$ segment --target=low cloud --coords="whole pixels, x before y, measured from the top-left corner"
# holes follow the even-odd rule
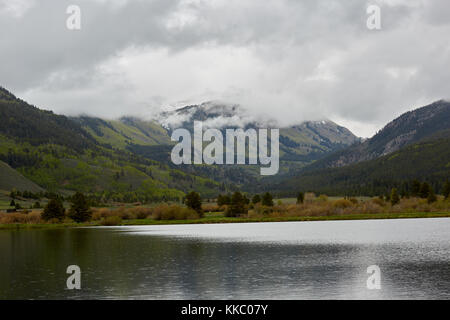
[[[216,100],[243,105],[254,118],[273,118],[285,125],[311,120],[330,119],[348,127],[360,136],[371,136],[388,121],[406,111],[443,98],[450,98],[450,43],[447,38],[450,33],[450,4],[447,0],[369,1],[382,7],[382,30],[371,31],[366,28],[366,1],[310,0],[301,1],[281,0],[258,1],[250,0],[159,0],[147,1],[77,0],[82,12],[82,30],[67,31],[65,9],[73,2],[62,0],[41,0],[38,5],[32,0],[0,0],[0,76],[1,84],[35,105],[69,115],[86,114],[113,119],[125,115],[151,118],[168,106],[180,106]]]

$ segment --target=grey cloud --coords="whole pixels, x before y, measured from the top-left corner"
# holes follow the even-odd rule
[[[67,31],[65,8],[74,1],[58,0],[0,0],[0,84],[38,105],[71,115],[83,113],[106,117],[117,117],[123,115],[152,116],[162,106],[184,103],[197,103],[218,99],[241,104],[257,116],[265,114],[287,124],[305,120],[317,120],[322,118],[341,119],[362,135],[368,135],[401,112],[443,98],[449,98],[450,76],[447,71],[450,62],[449,21],[450,2],[443,0],[345,0],[306,0],[302,1],[286,0],[261,1],[251,0],[77,0],[82,10],[82,31]],[[382,9],[382,30],[367,31],[365,9],[368,3],[378,3]]]

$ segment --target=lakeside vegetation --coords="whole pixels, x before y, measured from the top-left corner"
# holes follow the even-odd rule
[[[224,223],[253,222],[301,221],[409,218],[450,217],[450,201],[448,193],[443,196],[434,194],[431,188],[426,184],[422,184],[418,190],[418,194],[413,197],[407,196],[400,197],[396,189],[392,189],[390,194],[383,197],[363,198],[318,196],[313,193],[299,193],[296,199],[274,199],[270,193],[250,197],[239,192],[235,192],[231,195],[220,195],[216,201],[202,201],[198,193],[192,192],[185,197],[183,204],[165,203],[149,206],[136,205],[132,206],[104,207],[91,207],[87,198],[79,192],[70,198],[70,208],[66,209],[61,199],[57,198],[51,199],[43,209],[20,210],[15,212],[6,212],[0,213],[0,229],[17,228],[41,228],[90,226],[150,225],[161,224]]]

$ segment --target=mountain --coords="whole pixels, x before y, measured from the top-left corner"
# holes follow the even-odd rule
[[[151,146],[156,145],[170,145],[172,143],[166,129],[161,126],[160,124],[154,121],[143,121],[133,117],[126,117],[116,120],[106,120],[84,116],[79,117],[72,117],[71,119],[77,123],[101,144],[115,148],[126,148],[129,144],[143,145],[147,145]]]
[[[5,190],[9,191],[13,189],[20,191],[24,191],[39,192],[44,190],[33,182],[27,179],[21,174],[2,161],[0,161],[0,190]]]
[[[441,100],[424,107],[405,113],[388,124],[373,137],[361,143],[358,143],[341,151],[328,156],[314,164],[311,168],[316,168],[339,167],[351,164],[374,159],[394,152],[406,146],[417,142],[442,130],[450,128],[450,102]]]
[[[153,120],[146,121],[132,117],[124,117],[118,120],[106,120],[84,116],[72,119],[80,125],[103,146],[131,152],[144,158],[163,163],[173,169],[179,169],[186,173],[213,180],[221,185],[222,189],[232,188],[241,189],[247,186],[257,185],[261,177],[259,173],[259,166],[191,166],[187,165],[177,166],[173,165],[170,158],[170,154],[174,144],[170,139],[172,131],[177,128],[186,128],[192,132],[194,121],[202,121],[205,127],[224,128],[268,128],[277,127],[274,121],[266,120],[255,121],[253,116],[249,115],[243,108],[237,105],[222,104],[214,102],[209,102],[199,105],[193,105],[162,113]],[[303,122],[295,126],[280,129],[280,174],[287,174],[292,170],[296,170],[334,151],[339,150],[360,140],[348,130],[330,121]]]
[[[299,191],[312,191],[329,195],[363,195],[372,196],[385,194],[394,187],[404,191],[405,185],[413,180],[426,181],[430,183],[436,192],[440,192],[444,182],[450,179],[450,130],[443,130],[417,143],[408,145],[400,150],[373,160],[365,161],[341,167],[306,170],[296,177],[286,179],[280,183],[273,185],[268,185],[266,189],[278,192],[279,194],[293,196]]]
[[[195,189],[205,197],[213,197],[220,193],[242,190],[250,192],[273,191],[290,195],[300,190],[310,190],[332,194],[376,194],[387,187],[409,179],[427,179],[439,188],[438,182],[447,177],[449,172],[449,102],[439,101],[428,106],[406,113],[393,121],[370,139],[362,141],[345,128],[327,120],[302,122],[292,126],[280,128],[280,173],[272,177],[260,177],[259,166],[241,165],[174,165],[169,158],[174,143],[170,138],[173,129],[181,127],[192,130],[194,121],[202,121],[205,127],[224,128],[278,128],[276,121],[255,118],[239,105],[230,105],[211,102],[189,106],[162,113],[152,121],[129,117],[113,120],[100,119],[86,116],[76,117],[67,117],[39,109],[16,97],[6,90],[0,88],[0,159],[10,167],[1,166],[0,178],[9,177],[15,172],[36,185],[49,191],[68,193],[79,191],[88,193],[103,201],[116,201],[127,202],[140,201],[179,200],[188,192]]]
[[[164,112],[159,116],[158,120],[169,132],[177,128],[185,128],[192,131],[194,121],[202,121],[204,127],[221,128],[280,128],[280,155],[281,161],[290,162],[296,162],[302,166],[320,158],[332,152],[342,149],[359,141],[357,137],[347,129],[328,120],[300,122],[296,125],[288,127],[277,125],[276,121],[269,119],[261,119],[255,120],[255,116],[251,114],[239,105],[233,105],[214,102],[207,102],[202,104],[189,106],[168,112]]]
[[[372,138],[339,151],[303,168],[293,177],[271,181],[267,188],[278,191],[284,194],[292,194],[299,190],[312,190],[323,193],[332,194],[372,195],[385,193],[389,188],[396,187],[401,188],[399,184],[415,179],[425,180],[433,184],[435,190],[440,190],[442,183],[450,178],[450,103],[445,101],[439,101],[427,106],[405,113],[387,125]]]
[[[129,202],[138,201],[179,200],[188,192],[193,189],[210,196],[218,193],[223,186],[211,179],[184,172],[160,162],[141,156],[126,149],[112,146],[97,140],[108,135],[95,132],[95,125],[102,126],[107,125],[106,121],[91,119],[94,123],[87,127],[79,121],[47,111],[39,109],[16,97],[7,90],[0,87],[0,159],[10,167],[2,167],[0,179],[5,187],[15,187],[10,183],[16,179],[18,190],[23,183],[19,179],[14,177],[12,172],[17,172],[40,187],[49,191],[68,194],[78,191],[89,193],[99,199]],[[158,139],[167,139],[166,131],[161,127],[133,121],[133,126],[128,125],[131,120],[123,119],[112,124],[111,132],[116,133],[118,137],[126,136],[135,143],[140,142],[144,144],[161,143]],[[28,184],[29,189],[35,189],[34,185]],[[147,135],[141,132],[148,129]],[[164,137],[159,133],[164,131]]]
[[[79,152],[91,147],[96,143],[93,137],[91,136],[76,123],[64,116],[56,115],[50,111],[41,110],[36,107],[29,104],[22,100],[17,98],[7,90],[0,87],[0,135],[11,138],[21,142],[26,142],[34,146],[45,144],[57,144]]]

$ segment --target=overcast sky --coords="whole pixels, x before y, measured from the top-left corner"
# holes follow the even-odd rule
[[[450,1],[442,0],[172,0],[0,0],[0,85],[38,107],[69,115],[86,114],[108,118],[131,115],[147,118],[168,106],[180,106],[214,100],[239,103],[256,114],[276,118],[282,125],[327,118],[347,127],[359,136],[371,136],[387,122],[404,112],[450,96]],[[366,7],[375,3],[381,7],[381,30],[368,30]],[[81,7],[81,30],[68,30],[66,9],[71,3]]]

